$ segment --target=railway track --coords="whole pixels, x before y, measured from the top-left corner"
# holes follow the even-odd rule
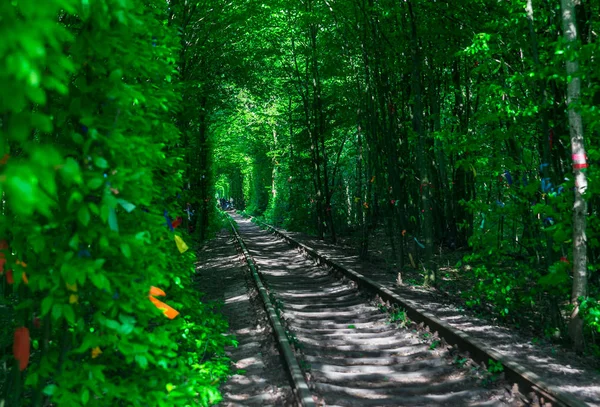
[[[260,226],[282,239],[292,246],[300,250],[303,254],[334,271],[339,275],[345,276],[357,284],[361,289],[375,294],[389,303],[401,306],[410,318],[427,326],[436,332],[440,333],[449,343],[470,354],[475,361],[481,363],[493,363],[497,366],[502,366],[504,374],[513,387],[528,395],[530,405],[586,407],[598,405],[595,399],[588,394],[582,395],[585,401],[569,392],[565,392],[556,385],[556,379],[551,383],[532,371],[528,369],[513,357],[500,354],[479,340],[437,318],[421,306],[413,299],[404,298],[396,293],[387,286],[369,278],[348,266],[344,266],[345,259],[333,260],[325,254],[298,241],[285,231],[273,227],[260,221],[255,220]],[[590,405],[586,401],[591,401]]]
[[[407,322],[398,308],[392,315],[384,311],[384,304],[373,299],[372,293],[365,293],[355,282],[342,277],[302,255],[285,241],[271,234],[266,233],[249,221],[233,215],[238,227],[233,230],[253,272],[276,334],[281,352],[288,367],[298,403],[303,406],[505,406],[540,405],[538,400],[528,401],[507,382],[501,380],[500,365],[491,365],[492,369],[486,370],[427,329]]]

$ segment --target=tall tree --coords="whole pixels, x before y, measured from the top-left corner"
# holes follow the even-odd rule
[[[573,283],[571,297],[571,301],[574,307],[572,312],[569,331],[576,350],[581,352],[584,346],[583,335],[583,322],[579,312],[580,298],[587,295],[587,250],[586,223],[587,209],[585,195],[587,188],[587,181],[586,174],[583,170],[587,167],[582,118],[578,111],[580,107],[581,81],[579,74],[578,37],[575,8],[575,0],[561,0],[562,11],[563,33],[567,46],[567,60],[566,65],[568,86],[567,93],[568,116],[570,131],[571,150],[573,163],[573,172],[575,183],[573,213]]]

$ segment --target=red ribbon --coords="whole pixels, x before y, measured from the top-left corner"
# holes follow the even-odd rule
[[[175,221],[172,222],[172,224],[173,228],[177,228],[182,223],[182,219],[181,217],[177,217]]]
[[[587,155],[585,154],[573,154],[572,156],[573,164],[573,168],[575,169],[579,169],[588,168],[589,166],[586,161],[587,161]]]
[[[22,372],[27,366],[29,361],[30,353],[30,340],[29,331],[26,327],[21,327],[16,329],[14,334],[13,353],[15,358],[19,363],[19,368]]]

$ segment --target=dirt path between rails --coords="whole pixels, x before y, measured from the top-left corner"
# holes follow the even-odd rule
[[[395,282],[396,274],[382,269],[382,267],[360,259],[351,249],[334,245],[300,233],[285,231],[290,237],[312,248],[320,254],[347,268],[351,268],[387,287],[404,298],[418,302],[421,306],[441,320],[481,341],[504,356],[510,357],[561,390],[593,406],[600,406],[600,372],[596,361],[589,357],[581,357],[570,351],[551,345],[532,344],[532,338],[523,333],[507,327],[496,325],[486,320],[477,317],[459,308],[446,297],[425,288],[405,285],[399,287]]]
[[[432,346],[430,334],[411,329],[396,327],[382,311],[350,282],[341,280],[328,270],[319,266],[283,241],[261,230],[249,221],[236,216],[239,231],[256,263],[273,300],[284,320],[289,333],[288,340],[293,344],[312,391],[317,397],[318,405],[339,406],[503,406],[523,405],[498,381],[485,382],[486,373],[473,364],[457,365],[452,351],[439,343]]]
[[[281,362],[266,314],[258,298],[242,257],[237,253],[233,240],[224,229],[216,238],[208,242],[200,251],[197,266],[196,283],[199,291],[206,293],[202,301],[217,301],[225,303],[222,310],[229,322],[230,332],[235,335],[239,343],[237,348],[228,349],[228,356],[232,359],[234,373],[238,368],[242,374],[234,374],[220,389],[223,395],[223,401],[218,405],[225,406],[291,406],[295,404],[285,369]]]

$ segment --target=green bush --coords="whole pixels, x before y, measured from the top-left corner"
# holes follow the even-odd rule
[[[164,213],[182,213],[184,203],[175,197],[182,188],[182,152],[174,148],[180,135],[172,119],[177,110],[175,56],[179,45],[175,29],[167,24],[167,3],[156,0],[102,0],[96,1],[50,0],[0,3],[2,45],[0,59],[6,62],[0,73],[0,120],[1,126],[0,155],[6,163],[0,169],[0,192],[3,196],[0,239],[7,242],[1,306],[4,325],[12,327],[2,337],[1,345],[11,347],[15,328],[28,329],[32,347],[28,368],[21,372],[10,351],[3,359],[13,369],[0,379],[0,405],[43,405],[45,397],[58,406],[148,406],[209,405],[219,400],[218,385],[228,374],[228,361],[223,358],[225,346],[235,342],[224,335],[227,324],[204,303],[191,285],[194,256],[191,250],[180,254],[173,237],[176,232],[191,245],[190,237],[179,229],[167,229]],[[162,299],[181,314],[168,320],[148,298],[151,286],[162,288],[167,296]],[[8,285],[8,270],[13,270],[14,284]]]

